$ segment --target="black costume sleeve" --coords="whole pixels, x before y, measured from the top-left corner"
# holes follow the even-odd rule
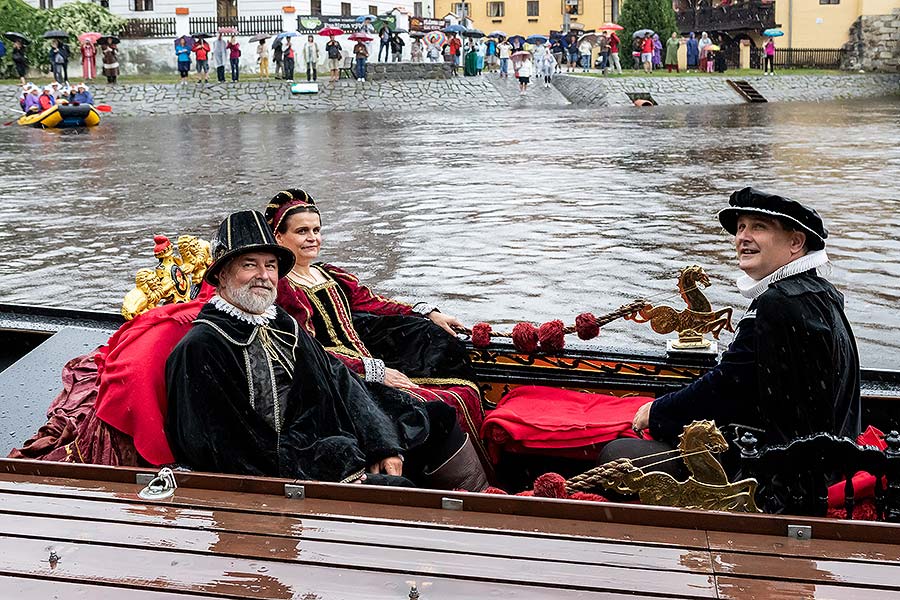
[[[699,379],[682,389],[657,398],[651,405],[650,416],[650,431],[654,439],[674,444],[686,425],[695,420],[713,419],[719,427],[743,421],[749,405],[753,404],[757,395],[756,332],[753,318],[744,318],[739,325],[738,332],[728,349],[723,354],[719,365]]]

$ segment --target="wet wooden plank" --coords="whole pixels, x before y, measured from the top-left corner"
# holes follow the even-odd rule
[[[645,596],[691,598],[715,598],[711,582],[698,581],[699,576],[636,571],[629,577],[612,579],[608,588],[594,588],[586,582],[582,567],[569,579],[552,586],[516,585],[500,579],[449,576],[443,573],[419,573],[405,569],[392,572],[364,569],[346,569],[308,564],[207,555],[159,549],[111,547],[95,543],[53,542],[43,539],[0,537],[0,574],[44,578],[53,577],[76,583],[105,583],[137,588],[155,588],[168,591],[195,592],[238,598],[303,598],[305,593],[318,600],[361,597],[396,600],[406,596],[412,581],[426,591],[428,600],[490,597],[528,599],[548,598],[623,598],[632,590],[643,590]],[[48,560],[50,550],[60,557],[52,566]],[[627,569],[617,569],[616,576],[625,576]]]
[[[720,599],[725,600],[848,600],[856,598],[868,600],[900,600],[900,593],[891,590],[871,589],[855,589],[836,585],[817,583],[802,583],[786,581],[717,576],[717,589]]]
[[[121,600],[126,597],[130,600],[214,600],[217,596],[138,589],[124,590],[117,586],[95,585],[52,579],[36,579],[29,577],[0,576],[0,589],[5,597],[20,600],[45,600],[49,599],[82,600]]]
[[[642,544],[707,549],[705,532],[671,527],[649,527],[611,522],[588,522],[572,519],[548,519],[539,517],[459,511],[320,499],[291,500],[280,496],[179,488],[174,497],[159,504],[187,508],[195,507],[244,511],[249,513],[311,515],[334,520],[380,522],[386,520],[418,523],[425,527],[440,528],[466,527],[507,532],[517,531],[534,535],[573,536],[615,541],[638,542]],[[2,474],[0,478],[0,492],[42,495],[52,497],[101,499],[146,504],[136,496],[141,486],[121,483],[80,482],[76,485],[73,480]],[[605,502],[600,509],[606,510]]]
[[[815,534],[812,540],[798,540],[794,538],[717,532],[709,532],[708,536],[710,549],[725,552],[735,552],[824,559],[872,562],[900,563],[900,545],[816,539]]]
[[[347,522],[314,518],[255,514],[232,511],[188,509],[163,505],[141,505],[74,498],[55,498],[17,494],[0,494],[0,531],[21,536],[30,532],[16,519],[27,521],[33,516],[89,521],[101,521],[105,524],[128,523],[179,528],[199,538],[211,532],[266,536],[280,542],[283,537],[289,543],[298,539],[360,544],[392,548],[422,549],[467,554],[664,570],[710,573],[713,567],[705,550],[650,546],[630,542],[620,543],[586,540],[551,538],[502,533],[446,529],[436,530],[403,524]]]
[[[877,588],[900,591],[900,564],[876,563],[769,555],[734,553],[712,551],[713,566],[716,574],[733,575],[816,584],[847,585],[848,594],[852,594],[852,586],[867,588]]]
[[[275,561],[306,565],[319,565],[345,569],[401,573],[405,572],[419,577],[431,574],[465,579],[551,587],[620,591],[642,589],[659,594],[676,594],[685,589],[707,589],[712,597],[712,580],[708,574],[608,566],[603,564],[603,553],[588,546],[583,553],[584,562],[577,563],[443,552],[427,549],[391,548],[317,540],[287,538],[115,523],[93,522],[18,515],[0,515],[0,529],[6,539],[36,538],[53,542],[77,542],[126,547],[132,550],[147,548],[165,549],[167,553],[252,560]],[[696,559],[690,550],[681,557],[688,565]]]

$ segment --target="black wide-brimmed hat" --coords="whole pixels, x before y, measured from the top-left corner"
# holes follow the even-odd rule
[[[718,218],[723,227],[732,235],[736,234],[738,215],[750,213],[759,214],[780,219],[802,229],[807,235],[807,243],[810,250],[819,250],[825,247],[825,240],[829,235],[821,217],[816,210],[791,199],[779,195],[766,193],[751,187],[747,187],[733,193],[730,198],[728,207],[719,211]]]
[[[278,245],[262,214],[257,211],[241,211],[229,215],[221,224],[211,245],[213,263],[206,271],[205,280],[215,286],[219,285],[218,275],[223,267],[232,259],[241,255],[253,252],[271,252],[277,257],[279,268],[279,278],[283,277],[293,268],[295,261],[294,254],[288,249]]]

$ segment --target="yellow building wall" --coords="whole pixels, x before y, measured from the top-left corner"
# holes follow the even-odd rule
[[[900,7],[900,0],[840,0],[840,4],[820,4],[818,0],[776,0],[776,22],[781,24],[786,36],[776,39],[776,44],[782,47],[805,48],[839,48],[848,41],[850,27],[860,15],[890,14],[891,10]]]
[[[527,0],[504,0],[504,17],[487,17],[487,0],[470,0],[468,6],[467,17],[473,21],[475,27],[487,33],[500,29],[509,35],[520,34],[526,36],[534,34],[547,34],[552,30],[562,30],[563,18],[563,0],[539,0],[538,17],[527,17]],[[570,16],[570,23],[583,25],[585,30],[596,29],[604,23],[611,20],[611,0],[581,0],[582,14]],[[435,0],[435,13],[438,19],[450,13],[455,2],[448,0]]]

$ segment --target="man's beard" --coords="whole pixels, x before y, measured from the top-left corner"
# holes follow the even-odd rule
[[[274,304],[277,296],[277,289],[273,287],[269,288],[265,295],[260,295],[260,288],[253,289],[252,286],[257,285],[271,286],[269,281],[262,279],[256,279],[251,281],[244,285],[239,287],[227,287],[226,292],[229,301],[236,306],[246,312],[253,314],[261,314],[267,309]]]

